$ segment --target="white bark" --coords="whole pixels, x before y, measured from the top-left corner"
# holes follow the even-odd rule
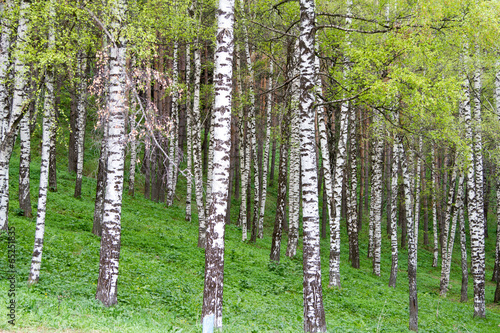
[[[299,49],[300,61],[299,65],[300,71],[300,93],[299,97],[300,127],[300,141],[303,220],[304,237],[303,242],[303,262],[304,278],[303,282],[304,296],[304,332],[326,332],[326,326],[322,295],[320,251],[320,242],[317,181],[317,172],[318,166],[316,158],[315,123],[315,114],[313,106],[314,100],[314,87],[316,83],[315,62],[314,50],[315,46],[315,13],[314,0],[300,0],[300,26]]]
[[[242,95],[241,62],[239,54],[239,44],[237,44],[236,48],[238,56],[237,61],[238,72],[237,77],[239,104],[238,122],[239,134],[239,150],[240,172],[241,183],[240,192],[240,208],[238,224],[242,227],[242,241],[247,241],[247,208],[248,182],[250,166],[250,159],[248,149],[250,147],[245,136],[245,124],[249,124],[244,118],[244,109]]]
[[[264,212],[265,214],[267,191],[267,177],[269,165],[269,151],[270,145],[271,123],[272,101],[273,92],[269,92],[267,96],[266,115],[266,136],[265,140],[263,161],[262,190],[262,195],[260,203],[259,228],[259,232],[258,237],[263,239]],[[273,86],[273,82],[272,78],[273,74],[273,62],[270,58],[270,74],[268,80],[268,85],[267,89],[270,91]]]
[[[417,274],[417,266],[416,247],[414,223],[412,214],[410,184],[410,179],[405,152],[403,150],[401,157],[401,164],[403,176],[403,181],[405,201],[408,236],[408,267],[409,289],[409,329],[413,331],[418,331],[418,310],[417,287],[417,282],[416,278]],[[401,140],[400,143],[402,145]]]
[[[191,96],[190,81],[191,73],[191,49],[189,43],[186,46],[186,84],[187,88],[186,93],[186,126],[187,148],[187,171],[186,208],[186,215],[185,217],[186,221],[191,221],[191,211],[192,189],[193,176],[192,171],[192,157],[193,153],[192,134],[192,119]]]
[[[398,204],[397,206],[398,190],[398,167],[400,159],[402,147],[396,138],[393,144],[391,184],[391,233],[390,237],[391,241],[391,253],[392,259],[391,272],[389,282],[389,287],[395,288],[396,286],[398,270],[398,253],[397,212]],[[399,123],[398,114],[395,118],[395,123]]]
[[[39,194],[37,212],[36,229],[35,233],[34,248],[33,252],[28,285],[36,284],[39,280],[44,238],[47,196],[49,172],[49,159],[52,140],[51,141],[52,127],[54,126],[55,116],[54,72],[50,68],[46,75],[45,84],[44,114],[43,121],[42,148],[40,174]],[[51,26],[49,32],[48,40],[49,50],[55,47],[55,28]],[[50,16],[54,18],[55,14],[54,2],[50,3]]]
[[[15,140],[15,136],[19,123],[27,109],[25,105],[27,97],[26,95],[27,75],[28,68],[24,62],[23,56],[28,25],[27,13],[29,6],[28,1],[21,1],[18,27],[14,53],[14,90],[12,100],[12,107],[7,120],[4,116],[4,121],[2,141],[0,152],[0,184],[1,188],[0,197],[0,230],[7,227],[9,199],[9,164]],[[6,42],[3,39],[2,43]]]
[[[437,218],[437,212],[438,190],[439,186],[437,180],[437,175],[438,171],[436,158],[435,153],[436,148],[433,148],[431,152],[432,166],[432,173],[431,177],[432,181],[432,209],[433,231],[433,260],[432,267],[437,267],[438,259],[438,231],[437,227],[438,223]]]
[[[126,83],[125,78],[126,62],[125,64],[126,51],[124,37],[119,35],[124,21],[127,4],[125,0],[120,0],[114,3],[112,30],[116,39],[111,47],[109,60],[110,66],[108,99],[106,105],[108,132],[106,145],[107,154],[106,187],[104,202],[99,272],[99,277],[97,285],[96,299],[100,300],[106,307],[117,303],[117,285],[119,260],[120,252],[122,195],[124,175],[125,149],[126,136],[125,129],[125,123],[127,112],[125,103],[126,93],[125,89]]]
[[[198,247],[204,248],[206,240],[206,226],[205,209],[203,195],[203,180],[201,154],[201,135],[202,123],[200,109],[200,94],[201,72],[201,60],[199,46],[199,40],[194,51],[194,78],[193,123],[192,137],[193,145],[193,157],[196,203],[197,207],[199,226]]]
[[[298,243],[299,214],[300,196],[299,190],[300,186],[300,142],[300,118],[298,109],[299,105],[299,83],[297,79],[292,82],[291,93],[291,123],[290,146],[290,155],[289,159],[290,163],[289,188],[289,226],[287,247],[286,252],[286,256],[291,257],[295,257]],[[295,66],[294,76],[298,75],[297,66]],[[296,48],[295,52],[298,52],[298,44],[294,47]]]
[[[375,143],[372,167],[372,179],[371,177],[372,194],[370,208],[370,220],[373,227],[373,273],[378,276],[380,276],[381,245],[381,220],[382,198],[382,176],[383,154],[383,142],[379,137],[374,137]],[[374,124],[379,123],[379,116],[377,115],[374,120]]]
[[[485,297],[484,293],[485,273],[484,230],[484,223],[481,217],[483,211],[478,204],[478,191],[476,187],[474,170],[475,164],[471,154],[467,156],[466,164],[467,166],[467,205],[471,239],[471,260],[472,258],[471,272],[473,277],[474,291],[474,317],[485,317]],[[472,120],[468,82],[464,79],[464,85],[463,89],[465,94],[460,110],[466,127],[466,140],[472,143],[473,135]],[[471,151],[475,150],[471,143],[469,146]],[[475,155],[478,159],[480,156]]]
[[[128,185],[129,183],[128,194],[134,197],[135,187],[135,175],[137,159],[137,148],[138,144],[136,134],[137,136],[136,123],[136,102],[131,102],[132,107],[129,111],[129,117],[130,131],[129,135],[130,149],[130,159],[129,174],[129,178]]]
[[[232,66],[234,42],[233,38],[234,14],[234,0],[220,0],[218,10],[218,27],[216,41],[214,80],[215,103],[213,112],[214,116],[214,123],[213,140],[215,149],[213,158],[214,166],[211,203],[209,209],[207,233],[204,292],[202,314],[202,320],[204,324],[212,317],[215,328],[222,327],[223,274],[224,252],[224,229],[228,195],[230,160],[231,132],[232,71]]]
[[[169,161],[168,165],[167,188],[166,206],[171,206],[173,203],[173,198],[175,193],[176,179],[176,174],[175,170],[177,169],[178,149],[177,150],[178,142],[178,93],[177,89],[178,81],[178,42],[175,40],[173,50],[173,63],[172,82],[174,89],[172,96],[171,124],[171,127],[169,135]]]
[[[84,58],[84,54],[81,50],[78,54],[79,79],[77,95],[77,123],[76,125],[77,129],[76,133],[77,135],[76,139],[77,163],[77,174],[75,190],[75,197],[81,196],[81,191],[84,160],[84,142],[85,138],[86,116],[86,101],[87,91],[86,71],[87,59]]]

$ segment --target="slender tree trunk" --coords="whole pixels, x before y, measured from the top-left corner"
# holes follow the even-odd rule
[[[179,119],[178,110],[178,92],[176,91],[178,83],[178,42],[175,40],[173,50],[173,70],[172,74],[173,78],[172,83],[174,87],[174,91],[172,95],[172,105],[171,118],[172,126],[169,135],[169,154],[168,173],[166,190],[167,189],[166,203],[167,207],[172,205],[175,192],[176,182],[176,170],[178,167],[177,162],[178,148],[178,117]]]
[[[391,199],[391,244],[392,264],[389,282],[389,287],[396,288],[397,277],[398,271],[398,241],[397,237],[398,233],[397,228],[397,210],[398,206],[397,203],[399,190],[398,189],[398,167],[400,160],[401,152],[402,148],[399,142],[395,141],[393,145],[392,167],[391,180],[391,190],[392,194]]]
[[[450,276],[451,266],[451,262],[453,251],[458,215],[459,212],[463,210],[463,198],[462,196],[464,188],[463,189],[464,176],[460,175],[456,200],[456,204],[454,208],[454,213],[452,219],[452,223],[450,232],[449,237],[449,242],[447,244],[446,263],[444,259],[443,260],[444,264],[441,265],[445,269],[441,276],[440,293],[442,296],[446,295],[448,288]],[[454,179],[452,179],[452,185],[454,185]],[[456,174],[452,177],[455,178]]]
[[[412,215],[410,185],[410,180],[405,153],[403,150],[401,160],[403,176],[403,180],[405,196],[406,214],[408,226],[407,225],[408,233],[408,267],[409,289],[409,311],[410,315],[409,322],[409,329],[413,331],[418,331],[418,311],[417,288],[417,265],[415,228]]]
[[[1,188],[0,197],[0,230],[7,230],[8,222],[9,192],[9,164],[12,153],[19,124],[27,110],[26,100],[27,96],[26,90],[27,84],[27,73],[28,69],[26,65],[20,57],[16,57],[14,64],[14,88],[12,100],[12,108],[4,120],[5,127],[4,128],[0,150],[0,184]],[[17,38],[15,46],[19,50],[23,50],[28,28],[28,20],[27,18],[29,3],[25,1],[21,1],[19,18],[19,22],[17,30]]]
[[[438,231],[437,227],[438,223],[437,218],[437,213],[438,191],[438,177],[437,158],[435,155],[435,147],[432,151],[432,157],[431,157],[433,165],[431,179],[432,177],[432,209],[433,231],[433,245],[434,243],[433,252],[433,260],[432,267],[437,267],[438,257]]]
[[[286,252],[286,256],[291,258],[296,255],[299,235],[298,233],[299,223],[299,217],[300,195],[299,191],[300,183],[300,138],[300,117],[298,109],[299,105],[299,83],[297,79],[292,82],[291,95],[291,106],[292,110],[291,117],[290,150],[289,198],[289,218],[288,239]],[[296,43],[295,48],[295,60],[298,60],[298,46]],[[294,76],[298,75],[297,66],[295,66]]]
[[[281,124],[281,136],[282,140],[280,145],[278,185],[278,193],[276,207],[276,214],[274,226],[270,256],[270,261],[275,261],[279,263],[280,259],[280,254],[282,234],[284,224],[286,215],[286,201],[287,187],[288,165],[288,154],[289,142],[288,144],[290,130],[289,123],[288,114],[285,114],[284,118]]]
[[[212,327],[221,328],[222,324],[223,276],[224,254],[224,226],[227,204],[230,161],[231,129],[232,66],[233,50],[234,0],[220,0],[218,10],[218,26],[215,59],[214,82],[215,89],[214,118],[215,128],[213,132],[214,150],[214,175],[212,187],[212,197],[209,209],[205,258],[205,278],[202,314],[204,332]]]
[[[478,68],[474,74],[474,112],[472,116],[473,128],[473,144],[475,177],[476,191],[479,221],[483,223],[484,231],[484,238],[488,238],[487,221],[484,212],[484,172],[482,150],[483,150],[482,139],[482,127],[481,129],[482,121],[481,99],[482,87],[482,69]]]
[[[467,205],[469,221],[469,226],[471,237],[471,260],[472,258],[471,272],[473,277],[474,291],[474,317],[485,318],[485,296],[484,291],[485,281],[485,263],[484,240],[484,223],[481,217],[484,210],[480,209],[475,179],[474,167],[477,167],[472,159],[472,155],[467,157]],[[470,96],[468,86],[468,82],[464,80],[465,99],[462,101],[460,110],[466,127],[466,139],[472,142],[473,134],[473,129],[471,117]],[[477,149],[477,145],[469,148],[476,153],[476,159],[481,158],[480,152]]]
[[[190,79],[191,75],[191,49],[189,43],[186,46],[186,79],[185,79],[187,88],[186,93],[186,128],[187,150],[186,156],[187,160],[187,170],[186,199],[186,215],[185,217],[186,221],[191,221],[191,206],[193,182],[192,167],[193,146],[192,133],[192,120],[191,97],[191,91],[190,87],[191,81]]]
[[[56,159],[57,161],[56,146],[57,142],[58,116],[58,109],[57,94],[56,99],[54,119],[54,123],[52,127],[51,138],[50,152],[49,161],[49,181],[48,190],[51,192],[57,192],[57,164]]]
[[[461,294],[461,302],[468,302],[468,274],[467,251],[466,230],[465,228],[464,207],[462,204],[462,208],[457,212],[459,217],[460,236],[461,254],[461,267],[462,273]]]
[[[496,288],[494,299],[494,302],[500,302],[500,168],[497,167],[496,172],[497,176],[495,185],[496,185],[497,214],[497,227],[496,240],[495,263],[495,268],[493,278],[497,283]],[[500,120],[500,60],[497,60],[496,67],[497,65],[497,70],[495,80],[495,88],[496,110],[496,114],[498,119]]]
[[[121,220],[122,194],[124,178],[125,146],[125,122],[127,112],[125,102],[125,74],[126,67],[125,62],[126,52],[125,41],[121,40],[110,48],[110,76],[108,101],[106,107],[108,114],[108,133],[106,142],[107,152],[106,187],[104,198],[101,245],[99,268],[99,276],[97,284],[96,299],[100,300],[106,307],[117,303],[117,285],[121,235]],[[125,0],[115,2],[113,10],[114,18],[111,25],[112,33],[118,34],[122,27],[127,5]]]
[[[383,173],[382,169],[383,161],[383,141],[380,139],[375,139],[374,153],[372,167],[372,179],[371,183],[372,187],[372,192],[370,212],[370,222],[373,226],[373,274],[380,277],[381,244],[381,218],[382,198],[383,192],[382,185],[382,177]],[[374,120],[374,122],[378,122],[378,116]]]
[[[351,181],[348,193],[348,212],[347,216],[348,220],[348,227],[350,236],[349,239],[351,254],[351,263],[353,268],[360,268],[359,257],[358,231],[357,220],[357,164],[356,119],[356,113],[351,111],[349,123],[350,128],[349,132],[350,144],[350,153],[349,157],[350,161],[350,169]]]
[[[29,108],[23,118],[21,119],[19,132],[20,150],[19,175],[19,207],[24,211],[24,216],[31,217],[32,215],[30,192],[30,173],[31,151],[31,134],[29,120],[30,122],[30,113]]]
[[[205,209],[203,195],[203,174],[201,154],[201,135],[202,123],[200,109],[200,94],[201,72],[201,62],[199,46],[199,40],[194,51],[194,78],[193,123],[193,129],[192,133],[194,174],[196,202],[198,215],[199,224],[198,247],[205,248],[206,242],[206,228]]]
[[[85,131],[86,123],[86,92],[87,88],[86,79],[86,70],[87,58],[86,60],[84,54],[81,50],[78,54],[78,60],[79,74],[80,74],[77,92],[78,103],[77,106],[77,135],[76,140],[77,162],[77,173],[74,197],[77,198],[81,196],[82,178],[83,174],[84,152]]]
[[[266,133],[264,153],[263,159],[262,180],[262,192],[260,203],[259,230],[258,237],[263,239],[264,212],[265,214],[267,191],[267,179],[269,164],[269,152],[271,128],[272,96],[272,92],[269,92],[267,97],[266,114]],[[273,86],[272,76],[273,74],[273,63],[270,59],[270,75],[268,81],[268,85],[267,89],[271,90]]]
[[[34,246],[30,271],[28,282],[29,286],[35,284],[39,281],[41,263],[44,239],[45,223],[48,183],[50,150],[52,126],[54,125],[55,105],[54,82],[54,73],[51,67],[46,75],[45,86],[44,115],[43,119],[42,150],[40,173],[39,196],[38,201],[36,226]],[[55,44],[55,30],[52,25],[49,29],[48,44],[50,49],[54,48]],[[50,7],[50,16],[54,18],[55,14],[54,4],[51,0]]]
[[[304,332],[326,332],[325,314],[323,304],[321,276],[319,224],[317,181],[317,165],[315,150],[315,129],[314,124],[315,114],[313,106],[314,101],[313,88],[316,82],[314,46],[315,48],[315,6],[313,0],[300,0],[300,27],[299,48],[300,60],[299,64],[300,70],[300,96],[299,100],[300,124],[300,138],[303,220],[304,239],[303,244],[303,265],[304,277],[303,282],[304,296]]]

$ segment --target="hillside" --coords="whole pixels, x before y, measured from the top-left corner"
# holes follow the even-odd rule
[[[107,309],[94,299],[97,279],[100,240],[91,233],[94,203],[95,179],[84,177],[82,199],[73,198],[74,175],[68,173],[63,162],[58,165],[58,193],[49,193],[45,241],[40,282],[29,290],[26,285],[34,237],[34,219],[16,216],[17,181],[15,156],[11,166],[11,192],[10,225],[15,226],[16,244],[16,327],[7,324],[7,310],[5,306],[0,307],[0,329],[27,332],[201,332],[200,317],[203,288],[204,254],[197,246],[197,228],[196,215],[191,223],[184,220],[183,191],[186,181],[180,178],[175,205],[170,208],[144,199],[139,192],[135,198],[124,195],[118,305]],[[285,258],[283,247],[281,263],[277,265],[268,263],[276,195],[274,186],[270,191],[267,210],[265,236],[255,244],[240,242],[240,229],[231,223],[226,229],[224,312],[223,324],[225,332],[302,332],[302,252],[293,260]],[[343,222],[341,265],[342,290],[327,288],[329,243],[322,239],[322,266],[324,299],[328,332],[407,332],[408,308],[408,289],[405,252],[401,254],[397,286],[394,290],[387,287],[390,270],[389,240],[384,237],[381,278],[371,274],[371,263],[366,257],[366,226],[360,237],[361,270],[352,269],[348,263],[347,236]],[[500,306],[492,304],[494,284],[490,282],[493,262],[494,234],[490,233],[487,243],[487,319],[472,319],[472,281],[469,279],[469,303],[459,303],[460,285],[459,248],[455,247],[450,289],[447,299],[438,296],[440,268],[431,268],[432,253],[420,243],[418,269],[419,327],[422,332],[500,332]],[[32,202],[36,204],[39,161],[35,157],[32,166]],[[0,284],[0,302],[7,305],[8,283],[3,275]],[[3,233],[0,251],[3,272],[7,253]],[[231,215],[238,216],[234,208]]]

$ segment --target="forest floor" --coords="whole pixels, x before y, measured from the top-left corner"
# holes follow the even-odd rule
[[[11,202],[9,226],[15,226],[16,276],[16,326],[8,324],[7,310],[9,282],[3,272],[7,266],[6,234],[0,235],[0,331],[43,332],[201,332],[200,318],[203,290],[204,250],[197,248],[198,227],[196,214],[190,222],[186,222],[184,205],[185,181],[180,178],[177,199],[172,207],[146,200],[140,191],[134,198],[125,194],[123,204],[120,273],[118,281],[118,304],[107,309],[94,299],[98,272],[100,239],[91,233],[94,207],[95,179],[84,177],[81,199],[73,198],[75,175],[68,173],[63,164],[58,162],[58,191],[48,195],[46,229],[40,282],[29,289],[26,284],[31,260],[36,219],[17,216],[17,165],[13,158],[11,170]],[[223,325],[225,332],[302,332],[302,253],[300,247],[296,258],[285,259],[286,235],[283,240],[281,263],[269,263],[272,227],[275,212],[276,186],[271,188],[266,212],[264,237],[255,244],[241,242],[241,229],[235,225],[238,207],[237,201],[233,201],[231,224],[226,227]],[[397,288],[388,288],[391,259],[389,238],[384,236],[380,278],[372,274],[371,261],[366,258],[367,249],[366,222],[360,236],[361,269],[351,269],[348,260],[347,233],[342,223],[341,289],[328,289],[329,243],[327,239],[321,241],[323,292],[328,332],[408,332],[408,288],[406,251],[400,252]],[[421,332],[500,332],[500,306],[492,303],[495,285],[490,282],[494,258],[494,219],[490,218],[490,236],[487,241],[486,319],[473,319],[472,278],[469,278],[469,302],[459,303],[461,278],[459,245],[455,246],[449,294],[446,298],[439,296],[440,268],[433,268],[431,248],[423,246],[421,229],[418,260],[418,286],[419,328]],[[31,193],[35,210],[38,190],[39,160],[35,157],[32,164]],[[95,174],[94,165],[87,168],[87,175]]]

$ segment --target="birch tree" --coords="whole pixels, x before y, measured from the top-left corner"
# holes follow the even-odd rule
[[[474,317],[485,317],[485,297],[484,293],[485,273],[484,231],[484,223],[480,216],[483,212],[478,203],[478,198],[475,180],[475,165],[470,153],[466,158],[467,172],[467,205],[471,243],[471,260],[472,258],[471,272],[473,277],[474,293]],[[464,94],[462,105],[460,109],[466,129],[466,140],[472,142],[473,136],[472,120],[470,100],[470,94],[468,88],[468,81],[464,80],[463,88]],[[476,150],[477,145],[473,146],[471,142],[469,146],[471,152]]]
[[[214,108],[214,123],[215,129],[213,133],[214,147],[214,155],[213,159],[214,167],[212,189],[212,198],[210,202],[207,229],[207,237],[205,253],[205,277],[203,298],[202,317],[204,331],[213,327],[222,328],[222,317],[224,249],[225,218],[226,214],[229,179],[231,135],[232,72],[234,41],[233,37],[234,15],[234,0],[220,0],[217,13],[217,29],[215,53],[214,88],[215,95]]]
[[[87,87],[85,74],[86,76],[87,59],[84,58],[84,53],[80,50],[77,57],[79,80],[77,84],[77,108],[76,141],[77,163],[77,173],[74,197],[80,197],[81,195],[84,157],[84,144],[85,136],[86,118],[87,114],[86,109],[86,100],[87,92],[86,94]]]
[[[317,182],[317,164],[315,148],[315,140],[314,111],[313,104],[315,99],[313,89],[316,83],[315,62],[314,50],[315,46],[315,9],[314,0],[300,0],[300,31],[299,44],[300,92],[299,96],[300,128],[300,143],[303,217],[303,228],[304,232],[303,247],[303,262],[304,278],[303,282],[304,296],[304,332],[326,332],[326,326],[322,295],[320,249],[320,241]]]
[[[42,148],[40,174],[39,196],[38,200],[36,226],[34,246],[29,277],[28,280],[28,285],[36,284],[39,280],[44,238],[46,209],[48,185],[49,169],[49,163],[51,144],[52,127],[54,126],[55,114],[54,74],[54,66],[48,69],[45,81],[45,91],[44,110],[43,125]],[[53,21],[49,29],[48,44],[48,48],[53,51],[55,44],[55,30]],[[54,2],[50,1],[48,5],[50,6],[49,11],[51,20],[55,20],[55,13]]]
[[[14,72],[14,83],[12,100],[12,104],[10,112],[5,112],[2,141],[0,149],[0,186],[2,186],[2,190],[0,194],[0,230],[7,229],[9,198],[9,164],[13,149],[19,124],[27,110],[27,95],[26,91],[27,83],[27,74],[28,68],[24,61],[26,39],[28,27],[28,11],[30,4],[26,1],[21,1],[19,12],[19,21],[17,31],[17,38],[14,47],[14,52],[13,56],[14,60],[13,68]],[[7,47],[7,43],[5,39],[9,37],[2,35],[2,41]]]
[[[121,215],[125,152],[125,123],[127,112],[125,102],[126,76],[125,72],[126,42],[123,31],[127,6],[127,0],[117,0],[112,6],[111,10],[112,18],[110,29],[114,39],[110,48],[109,63],[110,70],[109,77],[109,90],[106,108],[107,116],[108,135],[106,137],[107,161],[106,172],[106,188],[104,198],[101,244],[99,268],[99,276],[97,284],[96,299],[100,300],[106,307],[117,303],[117,286],[121,231]]]

